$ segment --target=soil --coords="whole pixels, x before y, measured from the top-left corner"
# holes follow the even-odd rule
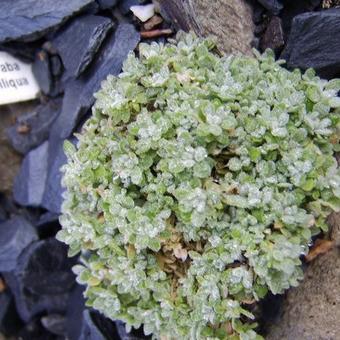
[[[12,126],[15,121],[16,117],[32,109],[36,106],[36,102],[32,101],[31,102],[19,103],[11,105],[4,106],[0,106],[0,192],[10,195],[12,191],[13,183],[14,179],[18,172],[21,164],[22,156],[13,149],[9,143],[6,134],[6,128]]]

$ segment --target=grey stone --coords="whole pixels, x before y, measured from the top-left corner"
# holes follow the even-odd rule
[[[252,55],[252,42],[254,35],[254,26],[252,18],[253,10],[249,1],[243,0],[217,0],[213,1],[209,0],[158,0],[161,6],[161,13],[171,20],[175,28],[187,31],[193,31],[200,36],[211,36],[216,38],[217,49],[226,54],[243,52],[243,54]]]
[[[269,11],[274,14],[279,14],[283,7],[282,1],[280,0],[258,0],[259,3]]]
[[[340,247],[340,215],[339,211],[338,213],[333,212],[330,216],[329,214],[327,221],[330,226],[332,226],[330,233],[330,237],[334,242],[337,247]]]
[[[13,193],[15,201],[20,204],[26,206],[35,206],[37,207],[41,205],[45,189],[48,165],[48,140],[35,149],[31,150],[25,157],[22,163],[21,168],[14,182],[14,188]]]
[[[58,52],[61,58],[67,73],[67,77],[78,77],[89,65],[93,60],[97,52],[108,33],[113,26],[113,22],[108,18],[92,15],[87,15],[74,19],[57,34],[52,43]]]
[[[10,219],[0,224],[0,272],[7,272],[13,270],[17,265],[18,258],[25,248],[29,245],[34,241],[38,239],[36,231],[33,227],[28,221],[23,218],[19,216],[15,216]]]
[[[61,106],[62,102],[60,98],[54,100],[50,100],[47,104],[38,106],[37,108],[32,111],[18,117],[15,125],[7,128],[6,132],[9,140],[14,149],[21,153],[26,154],[30,150],[44,142],[48,137],[50,129],[54,121],[57,117],[61,110]],[[29,130],[25,133],[21,133],[19,129],[23,126],[27,126]]]
[[[23,251],[18,260],[17,265],[13,271],[5,273],[4,277],[7,283],[14,295],[17,309],[20,316],[26,322],[35,316],[44,312],[50,314],[54,313],[61,314],[65,313],[71,290],[74,284],[74,276],[71,269],[77,259],[67,257],[67,247],[53,238],[35,242],[31,244]]]
[[[79,12],[90,4],[94,2],[94,0],[70,0],[66,1],[60,0],[40,0],[38,4],[35,0],[1,0],[0,25],[1,29],[0,34],[0,43],[12,40],[18,40],[31,41],[41,37],[50,30],[64,23],[66,19]]]
[[[304,70],[311,67],[315,69],[320,76],[328,78],[336,77],[340,75],[340,8],[316,12],[309,12],[296,16],[293,20],[290,33],[286,47],[282,53],[281,58],[285,59],[289,68],[300,68]]]
[[[141,37],[132,24],[119,24],[114,33],[109,33],[107,38],[98,54],[98,57],[87,71],[82,74],[79,78],[69,82],[65,88],[65,95],[64,97],[62,111],[53,125],[51,132],[51,136],[63,139],[68,138],[75,128],[77,124],[94,102],[93,94],[99,90],[101,83],[109,74],[118,75],[121,70],[123,62],[126,58],[129,52],[135,49]]]
[[[297,287],[292,288],[284,295],[282,305],[278,317],[274,320],[269,320],[266,326],[267,333],[265,337],[266,340],[288,339],[315,340],[335,340],[339,338],[340,330],[340,293],[339,295],[340,287],[340,247],[340,213],[333,213],[328,222],[331,231],[330,238],[335,243],[333,248],[324,254],[320,255],[316,258],[305,268],[304,279]]]

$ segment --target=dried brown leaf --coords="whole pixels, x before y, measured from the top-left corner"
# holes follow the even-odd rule
[[[313,260],[318,256],[327,252],[332,249],[334,245],[334,241],[319,239],[317,239],[315,243],[311,249],[310,249],[309,253],[305,256],[306,262],[310,262]]]
[[[174,33],[173,32],[171,29],[154,29],[156,30],[146,31],[140,32],[142,38],[153,38],[166,35],[170,35]]]

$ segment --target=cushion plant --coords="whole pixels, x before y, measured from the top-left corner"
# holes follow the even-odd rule
[[[326,81],[316,77],[313,70],[291,72],[279,65],[284,61],[276,61],[271,50],[255,57],[239,56],[221,57],[214,53],[214,43],[181,32],[175,40],[165,44],[139,44],[138,58],[131,52],[119,77],[109,76],[97,94],[92,116],[84,125],[76,146],[68,142],[64,143],[68,162],[63,168],[63,184],[66,188],[60,221],[63,226],[57,237],[68,244],[70,256],[82,252],[82,263],[74,268],[78,281],[86,286],[87,304],[102,312],[109,318],[123,320],[130,327],[144,326],[145,333],[159,339],[261,339],[254,330],[252,307],[270,291],[275,294],[297,285],[303,276],[300,257],[307,252],[312,236],[327,228],[325,219],[330,212],[340,208],[340,174],[332,152],[339,150],[338,140],[340,101],[337,96],[340,80]]]

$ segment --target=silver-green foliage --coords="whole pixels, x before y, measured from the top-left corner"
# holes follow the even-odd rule
[[[338,141],[340,101],[336,94],[340,88],[340,80],[327,81],[319,79],[311,69],[304,74],[297,70],[291,72],[281,67],[270,51],[255,58],[240,56],[220,57],[213,53],[211,41],[183,34],[168,44],[139,44],[139,58],[131,53],[118,77],[109,76],[97,94],[92,116],[85,124],[76,147],[69,143],[64,144],[69,163],[64,166],[63,183],[67,190],[60,220],[63,226],[57,237],[70,246],[70,256],[82,251],[84,264],[74,268],[80,283],[87,285],[87,303],[111,318],[124,320],[129,326],[138,327],[143,324],[146,333],[169,339],[256,339],[261,338],[254,332],[249,302],[261,299],[268,290],[276,294],[297,285],[302,276],[300,256],[306,252],[312,235],[326,228],[325,217],[340,206],[340,175],[333,154],[339,147]],[[170,254],[173,272],[165,271],[162,262]]]

